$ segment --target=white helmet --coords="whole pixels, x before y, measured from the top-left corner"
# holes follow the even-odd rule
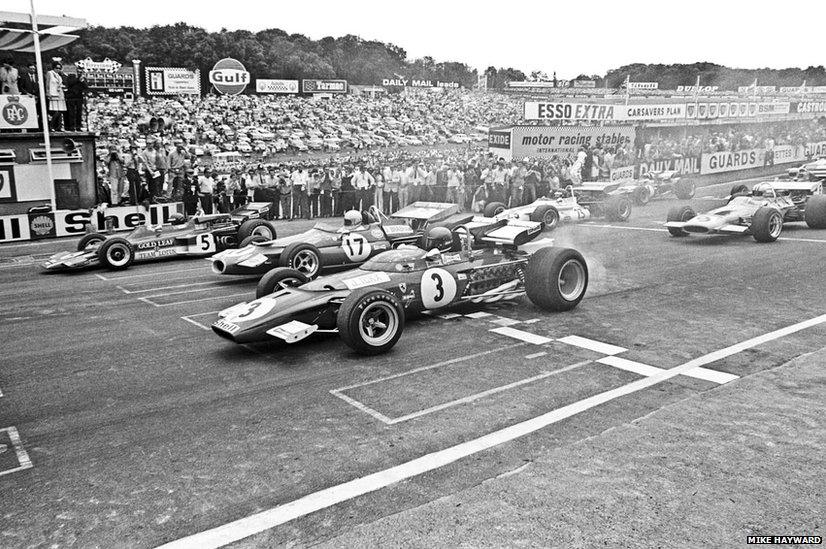
[[[362,222],[362,215],[359,211],[355,210],[350,210],[345,213],[344,218],[344,226],[359,226]]]

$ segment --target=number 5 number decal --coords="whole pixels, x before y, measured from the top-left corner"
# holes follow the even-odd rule
[[[204,233],[206,234],[201,234],[196,237],[197,251],[200,253],[210,253],[216,251],[215,239],[211,233]]]
[[[355,262],[363,262],[370,256],[372,249],[370,244],[362,234],[355,233],[345,235],[342,239],[342,247],[345,254],[350,261]]]
[[[445,270],[440,268],[432,268],[427,270],[422,274],[421,285],[421,292],[423,304],[426,309],[434,309],[447,306],[451,304],[456,296],[457,290],[456,282],[453,276]]]

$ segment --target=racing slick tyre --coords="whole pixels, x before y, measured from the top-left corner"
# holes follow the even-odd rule
[[[252,243],[263,242],[270,240],[264,236],[260,235],[255,235],[255,234],[245,238],[241,240],[238,247],[243,248],[247,246]]]
[[[742,184],[737,185],[733,186],[730,192],[729,203],[731,199],[737,196],[744,196],[749,194],[750,192],[747,186]]]
[[[679,206],[669,209],[667,216],[667,222],[685,222],[693,218],[696,214],[691,206]],[[668,227],[668,232],[674,237],[683,237],[688,236],[689,233],[680,228],[674,227]]]
[[[280,267],[271,270],[264,274],[258,283],[256,289],[256,300],[273,293],[280,288],[282,284],[295,287],[304,284],[310,280],[306,275],[299,271],[287,268]]]
[[[583,297],[586,291],[588,283],[588,268],[583,256],[576,250],[565,248],[546,247],[538,250],[529,260],[526,269],[525,284],[527,296],[534,304],[543,309],[553,311],[566,311],[575,308]]]
[[[774,242],[778,238],[782,231],[783,223],[783,216],[777,209],[766,207],[760,207],[752,218],[751,231],[754,239],[758,242]]]
[[[384,353],[394,346],[403,332],[405,321],[405,311],[400,301],[388,291],[369,288],[360,288],[352,292],[342,303],[337,316],[337,329],[342,340],[355,351],[361,354],[374,355]]]
[[[499,214],[503,212],[506,208],[505,204],[498,202],[491,202],[485,206],[483,213],[484,217],[494,217]]]
[[[319,273],[322,267],[322,257],[320,252],[316,246],[306,243],[293,243],[288,245],[280,255],[278,264],[282,267],[287,267],[298,271],[302,273],[310,279],[315,278]]]
[[[134,251],[131,244],[125,238],[119,237],[113,237],[105,240],[97,252],[98,259],[100,263],[109,269],[114,270],[122,270],[128,268],[134,260]]]
[[[695,181],[682,179],[675,182],[673,187],[674,193],[678,199],[688,200],[694,197],[696,192],[696,186],[694,182]]]
[[[650,201],[652,197],[652,192],[650,187],[643,185],[634,190],[633,196],[635,204],[642,206],[647,205]]]
[[[631,202],[626,196],[610,196],[605,203],[605,217],[610,221],[626,221],[630,216],[632,207]]]
[[[106,239],[107,235],[100,233],[90,233],[83,236],[77,245],[77,251],[83,251],[90,247],[94,245],[98,245]]]
[[[815,229],[822,229],[826,228],[826,195],[813,195],[806,201],[804,218],[808,227]]]
[[[259,235],[271,240],[276,238],[276,229],[272,223],[263,219],[250,219],[241,224],[238,230],[238,240],[242,241],[250,236]]]
[[[560,217],[558,211],[554,206],[548,205],[540,205],[530,215],[530,220],[534,222],[540,222],[544,223],[544,230],[553,230],[558,226]]]

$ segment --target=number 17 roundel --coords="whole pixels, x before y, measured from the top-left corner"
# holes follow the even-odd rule
[[[426,269],[422,276],[421,283],[421,293],[423,304],[426,309],[435,309],[449,305],[456,296],[457,288],[456,282],[452,275],[444,269],[438,268]]]
[[[364,262],[370,255],[372,250],[370,244],[362,234],[355,233],[353,234],[348,234],[342,238],[342,247],[349,260],[353,262]]]

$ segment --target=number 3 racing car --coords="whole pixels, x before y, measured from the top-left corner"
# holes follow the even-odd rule
[[[42,266],[48,271],[70,270],[101,265],[112,270],[126,269],[135,261],[146,261],[178,256],[206,257],[224,249],[235,247],[254,238],[274,238],[276,234],[275,226],[265,218],[269,215],[270,203],[251,203],[228,214],[201,215],[188,220],[181,214],[173,214],[169,224],[152,227],[145,225],[138,226],[130,233],[124,236],[116,236],[103,233],[89,233],[79,241],[75,252],[61,252],[50,257]]]
[[[389,218],[373,207],[369,211],[361,212],[354,210],[346,212],[343,226],[320,223],[308,231],[296,235],[273,240],[260,239],[238,250],[229,250],[211,257],[213,271],[219,274],[238,275],[262,274],[279,266],[292,268],[313,279],[323,271],[338,270],[355,267],[377,254],[405,243],[412,244],[421,238],[424,230],[437,224],[451,228],[473,219],[472,214],[461,214],[459,206],[454,204],[427,202],[417,202],[396,212]]]
[[[699,215],[688,205],[670,209],[665,225],[672,236],[681,237],[691,234],[750,234],[757,242],[774,242],[780,235],[785,222],[805,221],[810,228],[826,229],[826,195],[822,195],[822,182],[812,182],[774,181],[755,185],[750,193],[745,185],[738,185],[733,188],[727,205]]]
[[[561,223],[574,223],[586,221],[592,218],[604,217],[611,221],[626,221],[631,213],[631,202],[626,193],[618,192],[619,183],[602,183],[592,182],[577,187],[569,186],[563,191],[556,191],[554,198],[543,197],[530,204],[507,209],[503,203],[491,202],[485,206],[484,216],[499,219],[519,219],[527,221],[543,222],[546,230],[553,230]]]
[[[407,315],[428,311],[438,311],[462,303],[484,303],[516,298],[526,294],[535,305],[549,311],[565,311],[575,308],[584,295],[588,284],[588,268],[582,255],[573,249],[552,247],[549,238],[531,242],[541,231],[541,223],[475,218],[472,222],[451,232],[447,227],[430,228],[423,248],[405,245],[376,255],[355,270],[321,277],[311,282],[302,272],[287,268],[273,269],[259,281],[256,300],[223,310],[211,328],[217,334],[238,344],[275,338],[291,343],[301,340],[316,332],[338,333],[342,340],[358,353],[371,355],[386,352],[394,346],[401,336]]]

